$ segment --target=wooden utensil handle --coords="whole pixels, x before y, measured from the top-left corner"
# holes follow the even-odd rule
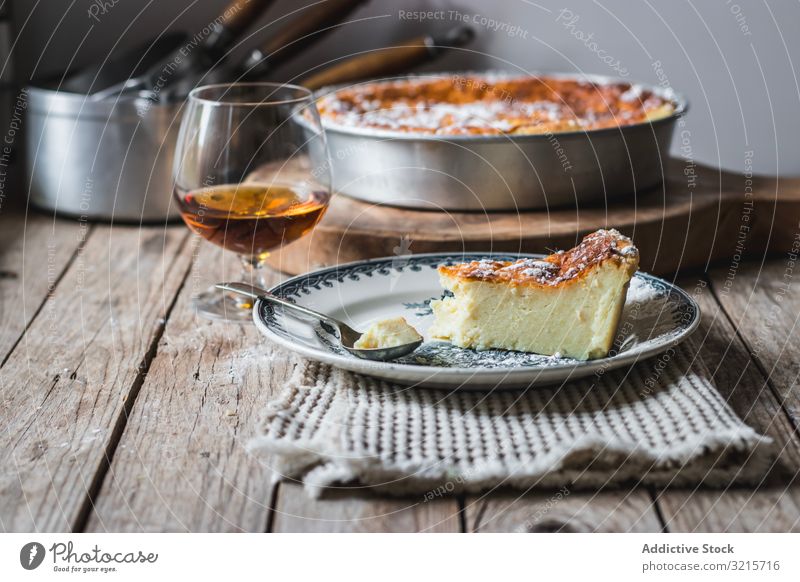
[[[434,57],[435,53],[431,51],[431,37],[425,36],[408,41],[405,45],[379,49],[349,58],[307,78],[302,82],[303,86],[313,90],[326,86],[352,82],[368,78],[384,76],[406,71]]]
[[[379,49],[351,57],[306,78],[301,84],[310,89],[315,90],[325,86],[347,83],[374,77],[386,76],[407,71],[413,67],[436,58],[449,48],[462,46],[470,42],[474,37],[474,32],[470,27],[462,26],[451,30],[441,37],[422,36],[406,41],[401,45]]]
[[[275,0],[232,0],[215,21],[213,28],[205,43],[206,50],[216,53],[224,53],[241,33],[249,26],[272,4]]]
[[[303,11],[269,38],[262,46],[252,52],[243,64],[244,73],[247,78],[255,78],[262,77],[278,64],[288,60],[328,33],[335,29],[335,25],[343,20],[358,7],[368,0],[326,0]]]

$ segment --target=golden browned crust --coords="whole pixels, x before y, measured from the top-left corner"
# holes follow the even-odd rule
[[[486,259],[453,265],[441,265],[437,268],[441,274],[452,278],[518,285],[528,285],[542,287],[559,287],[567,285],[584,277],[594,268],[607,261],[615,261],[621,265],[625,264],[634,269],[638,267],[639,253],[631,240],[612,228],[611,230],[599,230],[586,236],[579,245],[568,251],[557,252],[542,259],[521,259],[514,262],[506,261],[498,261]]]
[[[598,83],[549,77],[531,77],[454,76],[446,78],[409,79],[400,81],[372,83],[341,89],[321,98],[317,104],[324,124],[414,133],[447,135],[542,134],[623,126],[645,122],[670,115],[675,109],[674,103],[638,86],[627,83]]]

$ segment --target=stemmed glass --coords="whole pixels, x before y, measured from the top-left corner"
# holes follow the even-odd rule
[[[190,93],[180,128],[174,166],[174,195],[182,217],[191,230],[213,243],[238,254],[243,266],[243,281],[263,287],[264,263],[270,252],[305,235],[316,226],[326,211],[330,198],[330,165],[325,137],[311,91],[299,86],[264,82],[214,85],[197,88]],[[250,320],[250,304],[246,299],[211,288],[193,299],[198,314],[211,318],[231,320]]]

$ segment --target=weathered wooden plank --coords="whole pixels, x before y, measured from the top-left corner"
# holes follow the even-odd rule
[[[77,255],[55,291],[48,309],[50,315],[36,318],[0,372],[0,424],[4,429],[0,435],[0,528],[7,531],[68,531],[80,521],[88,498],[97,486],[96,479],[103,471],[125,421],[126,404],[154,345],[163,328],[163,320],[189,266],[185,254],[174,260],[187,236],[183,229],[157,230],[96,226],[82,252]]]
[[[363,491],[353,490],[326,491],[321,499],[310,499],[299,484],[291,482],[281,482],[278,491],[272,531],[279,532],[392,532],[396,533],[419,532],[460,532],[459,505],[454,497],[426,501],[423,496],[402,498],[380,497]]]
[[[661,495],[658,499],[667,527],[670,531],[683,532],[800,532],[800,487],[784,488],[776,487],[756,490],[745,489],[676,491]]]
[[[256,418],[290,374],[295,359],[286,352],[270,347],[251,326],[207,322],[190,314],[191,295],[213,280],[237,278],[236,260],[203,243],[194,262],[207,271],[197,278],[193,272],[182,290],[129,419],[109,471],[86,527],[87,531],[264,531],[269,519],[272,476],[268,462],[245,451],[246,443],[254,433]],[[275,530],[348,530],[372,526],[411,531],[428,529],[458,531],[457,502],[407,508],[408,502],[385,501],[376,497],[328,499],[311,502],[299,486],[283,484],[277,497],[279,509],[274,518]]]
[[[0,212],[0,363],[5,360],[37,313],[44,307],[45,316],[52,317],[51,309],[52,305],[48,298],[78,248],[89,232],[89,227],[76,221],[62,220],[31,212],[26,216],[24,210],[13,209]]]
[[[796,232],[795,245],[787,249],[787,255],[767,261],[763,265],[756,263],[733,263],[728,267],[721,267],[712,271],[710,275],[713,290],[751,355],[760,365],[770,380],[771,386],[796,428],[800,427],[800,386],[797,381],[800,374],[800,296],[797,278],[800,273],[800,232]]]
[[[479,497],[468,498],[466,503],[467,529],[474,532],[659,532],[662,527],[649,493],[644,489],[598,492],[572,492],[566,488],[550,492],[492,492]]]
[[[704,285],[705,279],[682,279],[683,287],[692,292],[701,309],[702,315],[700,329],[688,340],[693,352],[697,353],[711,374],[716,387],[740,418],[756,430],[773,438],[780,453],[778,472],[793,473],[800,469],[800,441],[780,402],[770,389],[770,382],[775,383],[774,376],[768,380],[751,358],[747,348],[737,333],[752,333],[752,329],[735,328],[709,287]],[[754,265],[743,266],[743,274],[758,267]]]
[[[738,415],[753,428],[773,439],[778,453],[777,461],[770,471],[764,473],[764,482],[782,484],[788,482],[800,467],[800,444],[792,425],[770,387],[767,379],[751,358],[745,345],[709,287],[704,287],[702,278],[690,287],[690,281],[686,279],[681,281],[687,289],[693,288],[703,316],[700,328],[689,341],[712,374],[717,388]],[[768,489],[737,488],[725,490],[667,490],[659,493],[657,500],[668,531],[725,531],[738,532],[761,531],[791,531],[797,528],[799,494],[797,489],[786,489],[781,485]],[[742,266],[740,274],[745,281],[750,279],[749,273],[759,266],[751,264]],[[739,294],[740,288],[731,288],[730,296]],[[738,302],[734,297],[726,297],[727,301]]]
[[[276,352],[251,325],[209,321],[195,316],[191,310],[191,296],[212,281],[238,279],[237,258],[204,242],[199,246],[194,268],[180,294],[132,412],[86,529],[93,531],[265,531],[272,488],[268,466],[245,450],[248,439],[253,435],[257,417],[289,373],[294,360],[285,352]]]

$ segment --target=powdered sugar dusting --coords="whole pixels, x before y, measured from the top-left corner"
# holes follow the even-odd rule
[[[625,83],[595,83],[581,80],[530,76],[485,75],[448,78],[433,77],[371,83],[339,89],[320,98],[317,104],[326,127],[346,127],[369,128],[383,131],[437,135],[456,135],[539,134],[628,125],[646,120],[650,112],[665,107],[667,115],[675,105],[642,87]]]
[[[501,281],[518,283],[530,280],[542,285],[556,286],[576,278],[588,269],[608,259],[612,259],[634,265],[639,252],[630,239],[614,229],[602,229],[585,236],[577,246],[565,252],[557,252],[543,259],[525,258],[511,262],[486,259],[445,267],[446,271],[460,276],[497,282]]]

